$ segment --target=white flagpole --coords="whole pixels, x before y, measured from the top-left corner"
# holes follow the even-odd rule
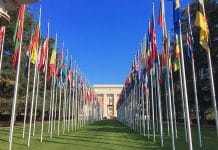
[[[169,109],[168,106],[169,108],[168,102],[167,98],[168,100],[168,92],[167,85],[167,81],[165,81],[165,100],[166,112],[167,126],[168,136],[170,136],[169,125]],[[167,71],[166,70],[166,72],[167,72]]]
[[[160,72],[159,71],[157,65],[156,68],[156,73],[157,85],[157,89],[158,103],[159,117],[160,131],[160,135],[161,139],[160,137],[161,143],[161,147],[163,147],[163,130],[162,115],[162,111],[161,96],[160,89],[159,80],[158,76]],[[159,57],[158,58],[159,60]],[[159,61],[158,62],[159,64]]]
[[[13,134],[15,119],[16,107],[17,97],[18,87],[19,79],[20,69],[21,53],[22,46],[23,40],[23,34],[21,34],[21,39],[19,47],[19,53],[18,51],[19,55],[18,58],[17,71],[15,83],[14,94],[12,108],[11,118],[10,127],[9,142],[9,150],[13,149],[12,148],[13,138]],[[24,19],[25,13],[25,4],[24,7],[24,13],[22,14],[23,20],[21,27],[23,28]]]
[[[202,147],[202,142],[201,133],[200,120],[199,113],[199,109],[198,104],[199,106],[198,102],[197,91],[196,81],[195,66],[195,62],[193,53],[193,49],[191,52],[192,66],[193,80],[194,88],[195,98],[196,114],[197,120],[198,130],[198,134],[199,146]],[[190,19],[191,21],[190,16],[190,7],[188,2],[188,20],[189,24],[191,22]],[[188,31],[191,32],[192,35],[192,31]]]
[[[44,65],[45,69],[45,74],[44,85],[44,89],[43,104],[42,117],[41,132],[41,136],[40,140],[42,143],[43,137],[44,127],[44,123],[45,109],[46,92],[47,86],[47,81],[48,67],[48,53],[49,49],[47,49],[45,63],[45,67]],[[49,39],[50,25],[50,21],[48,21],[47,38],[49,44]]]
[[[75,126],[75,130],[77,130],[78,116],[78,103],[77,105],[78,101],[78,96],[77,98],[78,92],[78,84],[77,86],[78,78],[77,80],[78,76],[77,74],[78,68],[76,65],[76,69],[75,72],[76,70],[75,84],[75,120],[74,124],[75,122],[74,128]]]
[[[150,105],[149,100],[149,93],[150,89],[149,88],[145,91],[147,91],[146,94],[146,113],[147,127],[147,135],[149,139],[150,137],[150,118],[149,107],[150,109],[149,103]],[[148,79],[148,74],[147,77]],[[148,80],[147,78],[146,80]]]
[[[144,96],[143,83],[144,82],[141,83],[142,89],[141,87],[142,99],[142,119],[143,123],[142,121],[143,129],[143,136],[145,136],[145,104],[144,99],[145,101]]]
[[[70,83],[69,88],[70,92],[69,93],[69,97],[68,112],[68,133],[70,130],[70,126],[72,114],[71,113],[71,109],[72,107],[70,106],[74,105],[72,103],[72,95],[71,97],[72,93],[72,88],[71,90],[72,86],[71,88],[72,85],[72,76],[68,76],[71,77],[71,79],[69,79]],[[69,64],[71,64],[70,68],[72,69],[72,54],[71,56],[71,60],[70,58],[71,63]]]
[[[60,81],[59,96],[59,105],[58,120],[58,135],[59,137],[60,130],[60,126],[61,114],[61,110],[62,96],[62,86],[63,88],[62,83],[62,69],[60,72]],[[64,49],[64,41],[62,41],[62,49]],[[62,60],[61,61],[63,60],[63,50],[61,56],[62,56]],[[62,62],[60,62],[61,64],[59,65],[62,65]]]
[[[172,101],[173,115],[175,132],[176,140],[178,138],[177,131],[177,126],[176,115],[175,104],[174,89],[174,84],[173,75],[172,68],[170,68],[171,80],[171,87],[172,93],[171,98],[172,96]]]
[[[53,75],[52,78],[52,96],[51,107],[51,111],[50,126],[50,138],[52,138],[53,132],[53,120],[54,116],[53,118],[54,114],[54,105],[55,91],[56,80],[55,79],[55,75]],[[56,41],[57,43],[57,39],[56,37]]]
[[[73,75],[72,83],[73,81],[73,86],[72,93],[73,91],[72,100],[72,110],[71,108],[72,113],[72,117],[71,120],[72,118],[71,123],[72,130],[74,130],[74,126],[75,114],[75,109],[74,111],[75,107],[74,108],[75,100],[75,96],[74,98],[75,94],[75,89],[74,85],[75,87],[74,82],[75,84],[74,79],[75,79],[74,75],[76,62],[75,63],[73,72],[72,76]]]
[[[33,111],[35,96],[35,90],[37,77],[38,71],[38,60],[39,54],[41,51],[41,45],[40,43],[39,52],[37,55],[37,59],[35,60],[37,60],[35,64],[34,77],[33,85],[33,89],[32,92],[33,90],[31,105],[30,117],[29,128],[28,145],[27,143],[28,147],[30,146],[31,139],[31,135],[32,123]]]
[[[181,62],[182,72],[182,76],[184,91],[185,108],[187,116],[186,115],[187,119],[187,124],[189,144],[189,149],[191,150],[193,149],[192,142],[191,128],[190,123],[189,109],[188,98],[187,90],[186,81],[185,67],[184,60],[183,48],[182,37],[181,24],[181,20],[179,20],[180,31],[178,32],[180,32],[179,39],[180,40],[179,44],[181,52],[180,51],[181,55]]]
[[[170,85],[169,72],[169,59],[167,59],[167,81],[168,97],[168,102],[169,106],[168,104],[169,110],[170,121],[171,127],[171,133],[172,145],[172,149],[175,150],[175,140],[174,135],[173,120],[172,106],[171,93]],[[170,39],[168,39],[168,46],[166,50],[167,50],[166,58],[170,57],[169,56],[170,44]],[[167,36],[170,37],[170,35]]]
[[[58,88],[57,86],[55,89],[55,100],[54,113],[54,132],[56,129],[56,120],[57,114],[56,116],[57,112],[56,114],[57,110],[57,104],[58,92]],[[58,86],[58,81],[56,77],[56,85]]]
[[[53,95],[52,97],[53,93],[52,86],[51,86],[50,91],[50,97],[49,110],[49,119],[48,130],[48,134],[50,132],[51,122],[51,113],[52,103],[52,99]],[[53,81],[53,77],[51,80],[51,85],[52,85]]]
[[[4,45],[5,37],[6,27],[1,27],[3,31],[2,30],[3,34],[3,38],[1,42],[2,42],[1,45],[0,49],[1,48],[0,64],[0,76],[1,74],[2,61],[3,57]]]
[[[38,102],[38,98],[39,84],[39,70],[37,73],[37,85],[36,94],[35,105],[34,114],[34,118],[33,131],[33,137],[35,134],[35,128],[37,113],[37,108]],[[40,54],[39,52],[39,56],[40,58]],[[39,62],[39,61],[38,60],[38,62]],[[38,65],[38,64],[37,63],[37,65]],[[37,66],[37,68],[38,68],[38,67]]]
[[[25,136],[25,128],[26,124],[27,110],[28,105],[29,93],[29,87],[30,73],[30,55],[29,53],[28,67],[28,72],[27,79],[28,77],[27,82],[26,94],[25,107],[24,117],[23,128],[23,134],[22,138],[26,137]],[[33,32],[31,36],[31,42],[30,40],[32,46],[32,40]]]
[[[151,71],[150,77],[151,75],[151,98],[152,112],[152,121],[153,135],[153,140],[155,143],[155,121],[154,106],[154,100],[153,91],[154,93],[153,88],[154,88],[153,85],[153,68]]]

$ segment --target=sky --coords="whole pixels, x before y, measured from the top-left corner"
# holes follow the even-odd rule
[[[42,6],[42,33],[45,37],[47,34],[47,23],[49,19],[51,21],[50,32],[50,37],[55,37],[55,33],[58,32],[58,46],[60,49],[63,41],[64,41],[65,48],[69,49],[69,55],[72,55],[73,59],[77,62],[82,74],[91,84],[123,84],[130,69],[134,56],[137,52],[142,41],[145,33],[147,33],[147,27],[148,21],[151,17],[152,9],[152,2],[155,2],[155,16],[157,37],[158,49],[161,50],[161,29],[157,24],[159,8],[159,0],[58,0],[40,0],[42,1],[30,5],[30,11],[34,13],[36,18],[39,11],[40,3]],[[168,29],[172,28],[172,1],[166,1],[166,18]],[[180,0],[181,6],[183,8],[192,0]]]

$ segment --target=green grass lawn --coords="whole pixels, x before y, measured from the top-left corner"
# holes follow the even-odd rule
[[[152,135],[149,139],[138,134],[127,128],[117,121],[115,120],[104,120],[85,127],[77,131],[72,132],[68,133],[62,134],[58,137],[56,131],[52,139],[49,138],[49,133],[47,132],[47,128],[45,128],[45,135],[43,143],[40,143],[40,131],[41,125],[37,125],[35,137],[32,137],[31,144],[30,148],[27,148],[27,133],[25,139],[22,139],[22,127],[19,126],[15,128],[14,136],[13,149],[16,150],[23,150],[27,149],[32,150],[145,150],[143,149],[152,150],[161,149],[159,142],[159,136],[157,136],[157,142],[155,143],[151,140],[153,140]],[[203,149],[213,150],[218,149],[218,139],[215,134],[215,128],[203,128]],[[8,150],[8,140],[9,128],[0,128],[0,150]],[[179,137],[176,141],[176,149],[180,150],[184,150],[188,149],[187,144],[185,144],[184,138],[183,127],[179,125],[178,129],[178,133]],[[167,136],[165,130],[164,141],[164,149],[166,150],[171,149],[171,139]],[[197,141],[197,132],[196,128],[193,128],[193,133],[194,149],[199,149]]]

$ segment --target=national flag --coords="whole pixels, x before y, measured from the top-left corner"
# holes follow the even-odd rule
[[[163,0],[161,0],[160,3],[159,15],[158,20],[158,25],[161,27],[163,27],[164,16],[163,9]]]
[[[174,50],[174,71],[177,71],[180,67],[180,52],[178,34],[175,34]]]
[[[34,35],[32,41],[32,49],[30,59],[32,64],[35,64],[36,62],[38,50],[39,40],[39,32],[40,30],[38,26],[37,26],[35,30]]]
[[[174,20],[174,32],[179,35],[182,33],[180,33],[181,31],[181,27],[180,22],[181,16],[180,5],[180,1],[178,0],[174,0],[174,4],[173,2],[174,8],[173,14]]]
[[[0,27],[0,44],[3,44],[5,35],[5,31],[6,27],[5,26],[1,26],[3,27]]]
[[[62,70],[62,79],[63,83],[67,81],[67,76],[68,68],[67,63],[68,65],[68,54],[67,54],[64,59],[63,61]],[[67,53],[68,53],[68,52],[67,51]]]
[[[189,57],[191,62],[192,62],[193,52],[193,47],[194,41],[192,33],[192,28],[190,19],[190,15],[189,6],[188,8],[188,27],[186,28],[188,28],[186,36],[187,44],[188,55]]]
[[[158,57],[157,48],[156,36],[155,23],[154,8],[153,9],[151,24],[150,31],[151,29],[150,33],[151,37],[151,42],[152,56],[154,61],[157,62]]]
[[[48,66],[45,66],[45,63],[47,55],[49,41],[48,37],[44,42],[40,57],[38,65],[38,69],[39,71],[43,68]]]
[[[148,27],[147,42],[146,42],[147,60],[148,61],[147,64],[147,71],[150,72],[150,71],[153,66],[153,59],[152,55],[153,57],[151,46],[151,31],[150,33],[151,29],[150,31],[151,20],[150,22],[149,20]]]
[[[204,49],[209,51],[210,50],[209,47],[208,43],[209,37],[209,32],[206,16],[204,6],[204,2],[203,0],[199,0],[198,7],[199,5],[197,12],[196,11],[195,25],[199,27],[200,27],[200,35],[199,42]]]
[[[18,17],[15,29],[15,31],[13,39],[15,43],[15,52],[13,58],[13,68],[15,69],[17,68],[18,60],[20,52],[19,53],[20,49],[19,46],[20,46],[22,38],[23,30],[24,17],[25,11],[25,4],[21,4],[21,5],[18,12]]]
[[[37,59],[39,44],[40,33],[41,23],[41,6],[40,8],[39,18],[38,25],[36,27],[33,38],[32,45],[33,47],[31,53],[30,59],[32,64],[35,64]]]
[[[56,38],[54,49],[53,47],[52,54],[50,60],[50,76],[55,76],[56,72],[56,56],[57,44],[57,40]]]
[[[27,49],[26,51],[25,62],[25,70],[24,68],[25,72],[24,70],[24,75],[27,79],[28,76],[29,68],[29,61],[30,55],[32,48],[32,36],[31,34],[31,39]]]

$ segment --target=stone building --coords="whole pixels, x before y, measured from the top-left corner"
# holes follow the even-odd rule
[[[97,85],[93,85],[94,94],[96,99],[98,100],[102,108],[102,117],[105,118],[109,119],[117,117],[117,109],[116,111],[117,103],[118,99],[123,87],[123,85],[115,84],[99,84]]]

